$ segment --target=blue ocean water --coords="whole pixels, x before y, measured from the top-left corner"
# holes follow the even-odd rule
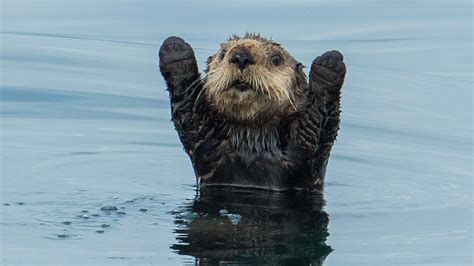
[[[473,248],[472,87],[472,1],[342,1],[279,1],[243,1],[227,3],[211,0],[195,2],[183,1],[3,0],[1,4],[1,50],[0,125],[1,129],[0,228],[0,264],[150,264],[165,265],[234,262],[283,264],[366,265],[472,265]],[[329,163],[324,199],[316,199],[313,206],[285,205],[281,195],[254,194],[246,201],[247,195],[237,194],[223,201],[219,194],[201,195],[196,192],[194,173],[170,121],[169,103],[164,81],[158,69],[157,52],[163,40],[170,35],[182,36],[194,47],[202,70],[207,59],[229,35],[259,32],[280,42],[296,58],[308,66],[314,58],[327,50],[337,49],[344,53],[348,71],[343,91],[341,130]]]

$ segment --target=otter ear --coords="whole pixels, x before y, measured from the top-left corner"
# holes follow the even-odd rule
[[[295,70],[297,81],[301,88],[306,87],[307,87],[307,83],[306,74],[305,75],[304,70],[305,66],[302,63],[298,62],[295,65]]]
[[[302,63],[298,62],[295,64],[296,73],[297,72],[301,74],[304,73],[303,70],[305,67]]]

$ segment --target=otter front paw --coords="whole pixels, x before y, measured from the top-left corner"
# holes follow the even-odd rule
[[[163,43],[159,51],[160,64],[160,68],[165,72],[173,72],[181,70],[180,66],[191,63],[195,60],[195,56],[191,46],[182,39],[178,37],[173,36],[166,39]]]
[[[159,51],[159,63],[161,72],[166,80],[172,96],[182,94],[189,86],[191,84],[200,78],[197,64],[194,52],[190,45],[182,39],[178,37],[168,37],[163,43]]]
[[[322,55],[317,57],[313,62],[311,68],[310,77],[311,81],[316,82],[320,89],[328,89],[331,93],[335,90],[339,90],[343,83],[346,72],[346,67],[343,61],[343,55],[338,51],[333,50],[326,52]]]

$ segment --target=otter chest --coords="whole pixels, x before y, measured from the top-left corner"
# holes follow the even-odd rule
[[[191,158],[195,169],[198,180],[201,185],[214,185],[212,186],[225,185],[270,188],[278,190],[287,188],[288,184],[289,173],[283,163],[283,155],[282,151],[276,130],[262,129],[255,129],[231,129],[223,134],[213,136],[202,141],[196,148]]]

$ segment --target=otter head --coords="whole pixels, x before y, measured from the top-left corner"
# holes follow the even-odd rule
[[[254,34],[247,34],[242,38],[234,36],[225,43],[221,44],[220,50],[208,59],[207,77],[204,86],[206,97],[217,113],[233,121],[240,123],[270,122],[280,119],[298,111],[303,103],[303,88],[302,84],[306,84],[306,77],[303,71],[303,65],[297,61],[277,43]]]

